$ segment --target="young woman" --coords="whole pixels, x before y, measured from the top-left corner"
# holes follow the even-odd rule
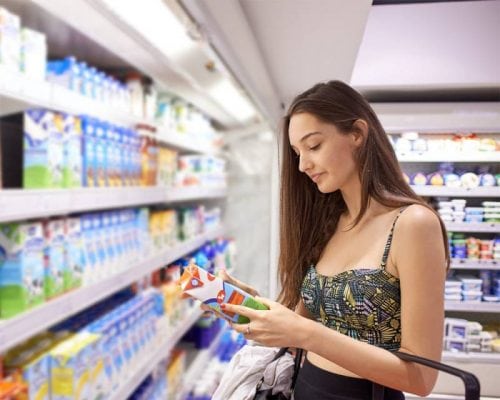
[[[440,359],[442,349],[444,306],[444,282],[449,259],[446,230],[438,215],[415,194],[405,181],[390,143],[376,115],[365,99],[351,87],[338,80],[316,85],[295,98],[284,119],[281,194],[281,223],[279,273],[282,289],[278,302],[257,298],[269,307],[270,311],[258,311],[235,305],[222,305],[224,310],[246,315],[251,323],[232,326],[248,338],[265,345],[297,347],[307,351],[307,356],[298,378],[295,393],[295,400],[324,399],[371,399],[373,382],[384,387],[385,399],[403,399],[403,391],[425,396],[430,393],[437,378],[437,372],[416,364],[403,361],[390,352],[398,350],[436,360]],[[224,276],[248,290],[248,286]]]

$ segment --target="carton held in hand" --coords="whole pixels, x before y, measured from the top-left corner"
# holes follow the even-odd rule
[[[180,279],[180,284],[184,293],[199,300],[234,323],[240,324],[249,322],[249,319],[241,315],[221,310],[220,304],[225,303],[244,306],[258,310],[268,310],[266,306],[256,301],[251,295],[203,269],[193,264],[189,264],[185,269]]]

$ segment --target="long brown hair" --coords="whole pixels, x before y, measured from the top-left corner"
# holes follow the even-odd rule
[[[280,252],[278,269],[281,286],[281,290],[278,301],[290,308],[294,308],[299,302],[301,285],[308,267],[317,262],[321,252],[335,231],[341,214],[346,210],[346,205],[339,190],[326,194],[319,192],[315,184],[303,173],[299,171],[298,159],[291,147],[289,140],[289,126],[292,115],[299,113],[311,113],[323,122],[333,124],[342,133],[352,132],[354,121],[361,119],[368,124],[368,133],[363,144],[354,156],[357,164],[362,188],[361,209],[353,223],[352,227],[357,225],[366,212],[371,197],[386,207],[395,208],[418,203],[436,212],[418,196],[405,181],[394,151],[386,134],[377,116],[363,96],[342,81],[331,81],[317,84],[294,99],[283,119],[282,138],[282,157],[280,207]],[[440,219],[447,264],[449,266],[449,252],[447,234],[443,223]]]

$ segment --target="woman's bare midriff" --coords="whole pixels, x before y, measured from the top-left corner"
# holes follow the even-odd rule
[[[328,360],[312,352],[307,352],[307,358],[309,362],[317,367],[330,372],[337,374],[351,377],[360,378],[359,376],[347,370]]]

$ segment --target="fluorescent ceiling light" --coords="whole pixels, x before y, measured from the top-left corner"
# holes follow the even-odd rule
[[[208,94],[214,99],[229,113],[241,122],[244,122],[248,120],[256,114],[255,110],[251,103],[247,99],[228,79],[224,79],[219,82],[210,88]]]
[[[111,10],[136,30],[149,42],[168,57],[173,59],[180,56],[197,45],[188,35],[185,28],[176,17],[164,3],[163,0],[102,0]]]

